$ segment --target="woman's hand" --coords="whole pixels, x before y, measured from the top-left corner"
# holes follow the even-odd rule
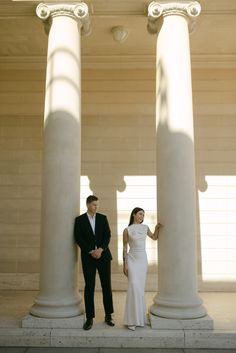
[[[164,226],[159,222],[158,222],[155,228],[156,228],[157,232],[159,232],[160,228]]]
[[[153,236],[153,240],[157,240],[158,238],[159,232],[162,226],[163,228],[163,226],[159,221],[155,227],[154,233]]]

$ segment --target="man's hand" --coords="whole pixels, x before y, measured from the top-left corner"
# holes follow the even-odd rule
[[[98,259],[101,257],[103,250],[102,248],[97,248],[99,249],[92,250],[90,253],[93,258]]]

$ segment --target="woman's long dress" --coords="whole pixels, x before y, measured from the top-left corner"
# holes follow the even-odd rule
[[[127,292],[124,316],[124,325],[131,326],[144,326],[146,322],[145,288],[146,277],[148,264],[147,260],[146,249],[146,239],[148,230],[148,226],[143,224],[133,224],[127,227],[128,233],[129,250],[127,259],[128,267],[128,288]]]

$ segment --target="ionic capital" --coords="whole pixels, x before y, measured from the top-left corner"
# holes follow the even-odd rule
[[[74,4],[66,3],[67,4],[60,3],[56,4],[48,3],[40,3],[36,9],[36,13],[39,18],[44,21],[46,30],[48,33],[48,28],[50,25],[51,19],[58,16],[68,16],[73,18],[79,22],[82,28],[82,34],[87,35],[89,34],[91,29],[89,15],[89,10],[87,4],[83,2],[78,2],[77,4],[73,3]]]
[[[194,20],[197,18],[201,11],[201,6],[199,2],[190,0],[172,1],[161,0],[157,1],[153,1],[149,4],[148,9],[148,31],[151,33],[157,33],[157,21],[159,17],[164,16],[162,17],[174,15],[184,16],[188,21],[190,26],[190,30],[192,29]]]

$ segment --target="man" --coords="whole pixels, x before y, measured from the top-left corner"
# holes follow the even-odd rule
[[[90,330],[93,324],[93,318],[95,317],[94,300],[96,270],[98,270],[103,294],[103,302],[105,313],[105,321],[107,325],[111,326],[115,325],[111,315],[113,312],[113,304],[111,284],[111,263],[112,257],[108,245],[110,240],[111,234],[108,222],[107,217],[97,212],[98,206],[98,198],[93,195],[89,195],[86,200],[87,212],[83,214],[75,219],[74,233],[75,241],[81,249],[81,254],[82,266],[85,283],[84,297],[86,314],[86,320],[83,327],[84,330]]]

